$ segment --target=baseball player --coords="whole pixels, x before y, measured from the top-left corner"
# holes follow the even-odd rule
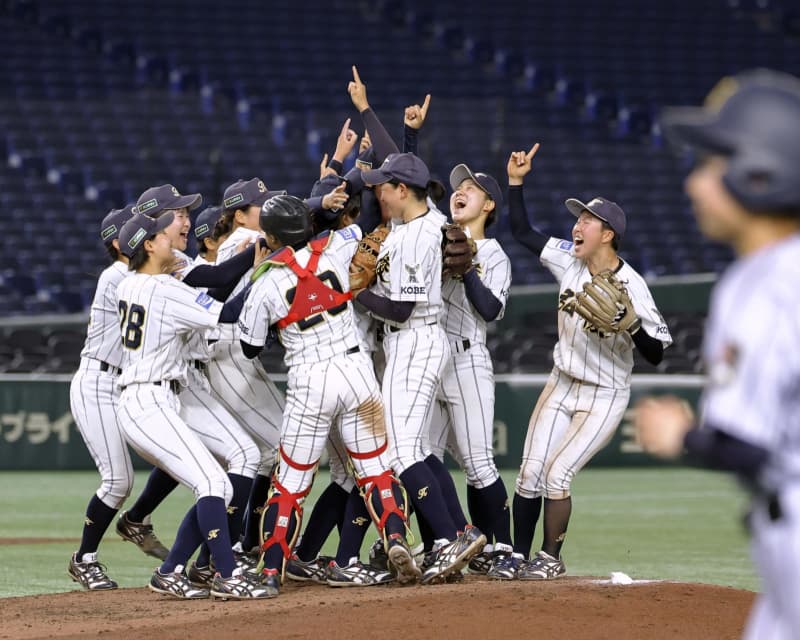
[[[459,571],[486,544],[486,539],[477,528],[453,521],[456,513],[461,511],[456,496],[455,504],[445,499],[438,470],[432,463],[428,440],[432,407],[445,365],[450,357],[450,345],[439,323],[441,312],[442,235],[441,226],[447,220],[428,199],[429,173],[424,163],[414,155],[406,153],[389,155],[380,168],[364,172],[364,183],[377,186],[381,205],[393,220],[393,229],[381,246],[377,266],[377,282],[370,288],[355,292],[359,303],[384,324],[383,348],[386,362],[382,391],[385,405],[393,468],[407,488],[416,511],[432,530],[436,546],[434,557],[423,575],[423,582],[435,582]]]
[[[450,183],[453,190],[450,200],[450,208],[454,222],[468,231],[477,248],[472,267],[462,277],[445,279],[442,286],[444,309],[442,323],[451,347],[452,357],[445,367],[439,396],[444,404],[444,420],[433,420],[431,442],[435,454],[442,460],[447,432],[451,428],[457,456],[466,472],[468,500],[473,520],[487,538],[487,546],[470,564],[470,572],[488,573],[495,558],[499,561],[513,552],[506,489],[495,465],[493,453],[494,401],[495,386],[491,357],[486,346],[487,323],[502,318],[507,301],[511,278],[511,262],[496,240],[485,238],[485,229],[492,224],[503,201],[502,193],[496,180],[486,173],[471,171],[467,165],[459,164],[450,173]]]
[[[202,211],[196,218],[194,231],[196,240],[198,244],[198,254],[195,259],[195,264],[200,265],[204,264],[211,265],[216,264],[217,250],[227,236],[219,237],[216,227],[221,215],[222,209],[217,206],[211,206]]]
[[[266,372],[258,359],[251,360],[243,357],[236,326],[222,325],[212,347],[212,358],[209,363],[208,374],[212,390],[220,402],[239,422],[256,442],[261,452],[261,461],[258,473],[252,485],[245,517],[244,537],[242,543],[243,550],[249,552],[260,544],[259,525],[263,506],[267,499],[272,470],[275,463],[284,403],[283,396]],[[246,181],[240,180],[228,186],[224,192],[222,213],[218,226],[222,229],[230,229],[230,234],[218,249],[216,264],[221,265],[234,258],[242,242],[254,241],[263,236],[259,227],[259,215],[262,204],[274,193],[269,192],[261,179],[253,178]],[[244,274],[231,293],[232,297],[244,289],[252,273],[251,269]]]
[[[564,204],[576,219],[570,240],[548,237],[529,225],[521,187],[539,145],[529,150],[512,153],[507,166],[511,224],[514,237],[537,254],[559,283],[558,340],[554,350],[554,367],[530,418],[513,504],[514,553],[496,577],[536,580],[557,578],[566,572],[561,553],[572,508],[570,485],[575,475],[612,438],[629,401],[634,345],[648,362],[659,364],[664,349],[671,344],[671,336],[643,278],[618,256],[617,250],[625,232],[626,215],[618,205],[600,196],[585,203],[571,197]],[[626,299],[613,307],[614,316],[602,324],[598,316],[590,321],[576,310],[584,312],[585,298],[601,274],[625,290]],[[544,525],[543,548],[528,562],[521,561],[529,555],[536,524],[543,505]]]
[[[800,457],[800,398],[795,387],[800,374],[797,286],[800,271],[800,185],[796,178],[800,160],[800,80],[792,76],[762,69],[722,80],[707,98],[705,108],[675,108],[666,110],[660,121],[668,139],[687,144],[706,156],[693,169],[684,184],[702,232],[711,239],[731,245],[738,258],[725,272],[712,293],[703,350],[708,380],[701,402],[702,418],[698,423],[687,404],[674,397],[644,399],[637,404],[635,424],[640,443],[651,453],[674,459],[684,449],[696,464],[734,472],[753,493],[749,522],[753,558],[762,580],[762,593],[757,597],[743,637],[749,640],[786,640],[797,637],[800,626]]]
[[[280,574],[299,531],[302,512],[300,505],[308,492],[332,422],[341,419],[341,435],[368,506],[381,533],[386,536],[390,558],[400,582],[414,582],[420,574],[405,541],[406,521],[401,488],[389,469],[384,451],[387,445],[381,397],[368,359],[359,349],[350,302],[348,267],[360,236],[357,226],[319,236],[306,246],[312,235],[310,209],[298,197],[278,196],[266,201],[260,219],[269,247],[275,251],[270,257],[271,268],[254,283],[239,323],[242,349],[247,357],[254,358],[265,344],[270,325],[277,324],[280,339],[286,349],[287,379],[287,402],[281,434],[279,471],[273,478],[274,491],[264,516],[263,581],[277,590]],[[327,573],[348,570],[334,560]]]
[[[156,219],[140,213],[121,227],[119,242],[133,274],[122,281],[117,288],[117,304],[124,357],[118,383],[120,391],[119,422],[127,442],[144,457],[169,473],[193,491],[196,501],[183,520],[170,553],[151,578],[149,586],[154,591],[179,598],[193,599],[210,596],[238,599],[262,598],[274,595],[268,587],[259,584],[236,564],[228,531],[226,508],[232,496],[231,483],[213,456],[180,416],[179,390],[188,384],[188,359],[185,351],[186,336],[197,330],[211,329],[219,321],[234,322],[241,308],[241,296],[225,307],[203,292],[198,292],[166,273],[174,261],[172,242],[166,230],[175,220],[175,210],[182,211],[199,204],[200,195],[178,196],[168,199],[169,210]],[[209,545],[217,570],[210,589],[193,587],[182,569],[203,540]],[[145,192],[137,202],[137,209],[150,203],[150,192]],[[161,197],[156,204],[143,207],[155,211],[165,205]]]
[[[70,406],[78,429],[101,475],[101,485],[88,504],[79,548],[72,556],[68,566],[69,576],[88,590],[117,589],[117,583],[106,575],[104,566],[97,561],[97,549],[104,534],[131,490],[134,480],[133,469],[127,447],[117,421],[118,390],[114,387],[122,365],[122,349],[120,343],[115,292],[118,285],[128,274],[127,258],[119,252],[119,232],[124,223],[134,215],[135,205],[129,205],[124,208],[110,211],[101,223],[101,238],[113,263],[103,271],[99,278],[90,313],[90,320],[78,370],[73,377],[70,387]],[[124,513],[117,525],[123,537],[136,543],[146,553],[164,560],[168,552],[152,531],[149,515],[176,485],[174,480],[158,468],[154,468],[134,510]]]

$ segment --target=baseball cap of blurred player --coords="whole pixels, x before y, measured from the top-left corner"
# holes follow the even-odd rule
[[[394,180],[404,184],[421,188],[426,188],[430,179],[430,173],[424,162],[414,154],[408,153],[397,153],[387,156],[380,168],[362,172],[362,176],[366,185],[379,185]]]
[[[239,180],[226,188],[223,198],[223,205],[224,209],[237,209],[246,207],[252,205],[261,207],[268,199],[277,195],[285,195],[287,191],[269,191],[261,178],[253,178],[249,180]]]
[[[106,245],[110,245],[114,239],[118,238],[123,225],[135,215],[136,209],[134,204],[129,204],[121,209],[112,209],[102,220],[100,233],[102,241]]]
[[[216,223],[220,217],[222,209],[218,206],[210,206],[201,212],[196,218],[194,231],[196,239],[200,241],[212,234]]]
[[[452,189],[456,190],[463,181],[467,179],[471,179],[495,202],[498,209],[502,205],[503,199],[502,192],[496,180],[491,176],[485,173],[471,171],[466,164],[458,164],[451,172],[449,180]]]
[[[192,210],[198,207],[202,204],[202,196],[198,194],[181,195],[177,189],[171,184],[165,184],[155,187],[151,187],[139,196],[136,205],[138,212],[152,217],[164,210],[179,209],[184,207]]]
[[[129,258],[133,257],[143,246],[144,241],[167,228],[174,221],[174,213],[171,211],[166,214],[159,217],[155,218],[140,213],[134,216],[123,225],[119,234],[119,244],[121,253],[125,256]]]
[[[579,217],[584,210],[588,211],[596,217],[608,224],[620,240],[624,236],[626,228],[626,217],[624,212],[620,206],[614,202],[601,197],[595,197],[586,204],[577,199],[571,198],[566,200],[565,204],[568,209],[575,217]]]

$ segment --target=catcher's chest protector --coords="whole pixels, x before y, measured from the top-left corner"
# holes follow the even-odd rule
[[[323,283],[315,274],[320,256],[328,245],[332,235],[311,240],[307,246],[312,252],[306,267],[302,267],[297,263],[294,250],[290,247],[286,247],[270,258],[270,262],[281,265],[288,266],[297,276],[298,280],[293,299],[291,299],[288,314],[277,322],[277,327],[281,329],[293,323],[337,306],[344,304],[352,298],[351,292],[343,293],[332,288]]]

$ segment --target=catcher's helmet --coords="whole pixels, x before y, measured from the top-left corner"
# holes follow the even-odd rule
[[[703,108],[679,107],[666,109],[661,116],[662,129],[669,140],[728,157],[728,168],[722,180],[733,196],[747,208],[756,211],[792,212],[800,215],[800,80],[794,76],[769,70],[755,70],[724,79],[712,91]]]
[[[284,195],[278,195],[267,200],[262,207],[259,220],[262,230],[278,238],[285,246],[291,246],[303,243],[312,237],[312,231],[309,207],[300,199],[294,196]]]

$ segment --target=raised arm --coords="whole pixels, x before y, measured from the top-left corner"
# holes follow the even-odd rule
[[[512,233],[516,240],[538,255],[543,249],[550,237],[530,224],[525,206],[523,194],[523,186],[524,176],[530,172],[532,167],[532,160],[539,148],[539,144],[535,143],[530,151],[517,151],[511,153],[507,166],[507,171],[509,183],[509,209]]]
[[[353,80],[348,83],[348,92],[354,105],[359,112],[365,127],[369,133],[377,164],[381,164],[388,155],[400,151],[396,144],[369,105],[367,97],[366,87],[361,80],[355,64],[352,68]]]
[[[425,121],[430,103],[431,95],[427,94],[422,105],[415,104],[407,107],[404,112],[404,130],[403,151],[417,155],[418,145],[418,133]]]

